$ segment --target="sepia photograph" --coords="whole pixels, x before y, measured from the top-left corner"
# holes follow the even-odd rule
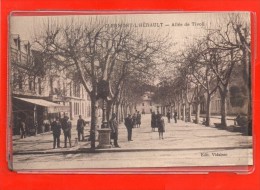
[[[189,168],[196,167],[253,166],[252,94],[251,89],[251,22],[249,12],[208,12],[178,13],[174,12],[130,13],[96,14],[63,14],[50,16],[45,15],[14,13],[10,15],[9,26],[9,48],[8,52],[9,66],[9,132],[8,136],[9,152],[9,168],[15,171],[85,171],[96,169],[125,169],[172,169],[180,167]]]

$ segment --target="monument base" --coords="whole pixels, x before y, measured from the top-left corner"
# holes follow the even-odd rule
[[[106,148],[110,148],[113,146],[110,143],[110,138],[111,130],[108,128],[102,128],[104,129],[99,129],[97,130],[99,134],[99,143],[97,147],[97,148],[101,149]]]

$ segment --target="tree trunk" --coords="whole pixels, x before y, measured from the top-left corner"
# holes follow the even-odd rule
[[[196,114],[195,123],[198,124],[199,123],[200,113],[200,103],[196,103]]]
[[[98,117],[97,108],[97,101],[95,96],[94,94],[91,98],[91,122],[90,137],[91,145],[91,149],[95,149],[95,145],[96,133],[95,135],[96,131],[97,117]]]
[[[129,107],[130,109],[130,114],[133,114],[133,110],[134,108],[132,104],[131,103]]]
[[[192,105],[193,104],[189,103],[189,109],[188,122],[191,122],[192,108],[191,110]]]
[[[211,110],[211,95],[209,94],[207,94],[206,109],[206,120],[205,124],[206,126],[210,126],[210,122]]]
[[[182,119],[185,123],[186,117],[186,106],[184,102],[182,105],[183,109],[182,112],[183,110],[182,115]]]
[[[121,113],[120,122],[123,122],[125,117],[124,112],[124,107],[122,103],[121,102],[121,107],[120,105],[121,111],[120,109]]]
[[[119,109],[119,103],[116,103],[116,110],[115,108],[117,120],[119,122],[120,121],[119,116],[120,118],[119,114],[120,116]]]
[[[128,110],[128,105],[126,103],[124,106],[124,114],[126,117],[128,113],[127,108]]]
[[[178,105],[178,111],[177,109],[178,113],[178,118],[180,121],[181,117],[181,106],[179,102]]]
[[[109,121],[111,117],[112,112],[113,110],[112,111],[113,107],[113,102],[111,101],[107,101],[107,109],[106,107],[107,111],[106,109],[107,114],[106,112],[107,121]]]
[[[243,47],[242,50],[242,62],[244,66],[243,71],[244,71],[243,76],[244,81],[244,85],[246,89],[246,94],[248,98],[247,97],[248,103],[248,107],[247,112],[249,127],[248,125],[250,132],[249,132],[251,135],[252,121],[252,99],[251,82],[250,78],[251,76],[251,56],[246,47]]]
[[[226,117],[227,115],[226,111],[227,101],[226,103],[227,95],[227,87],[223,87],[226,89],[223,90],[219,88],[220,89],[221,103],[221,123],[222,127],[226,128],[227,126],[227,121]]]

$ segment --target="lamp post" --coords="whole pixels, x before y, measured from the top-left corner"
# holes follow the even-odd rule
[[[107,81],[103,80],[101,80],[100,82],[99,80],[97,91],[98,91],[97,96],[103,100],[102,113],[102,122],[101,129],[97,130],[99,134],[99,143],[97,147],[98,148],[111,148],[110,139],[110,133],[111,131],[109,127],[108,129],[108,123],[106,113],[107,102],[106,101],[109,95],[109,84]]]
[[[107,104],[107,103],[105,99],[103,99],[102,112],[102,123],[101,128],[108,128],[108,124],[106,111],[107,109],[106,110]]]

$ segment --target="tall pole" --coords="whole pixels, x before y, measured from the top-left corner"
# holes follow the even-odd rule
[[[34,106],[33,119],[34,126],[35,130],[35,136],[37,133],[38,128],[37,117],[37,109],[35,104]]]
[[[102,116],[102,123],[101,128],[107,128],[108,127],[108,123],[106,113],[106,109],[107,103],[105,99],[103,99],[103,103]]]

